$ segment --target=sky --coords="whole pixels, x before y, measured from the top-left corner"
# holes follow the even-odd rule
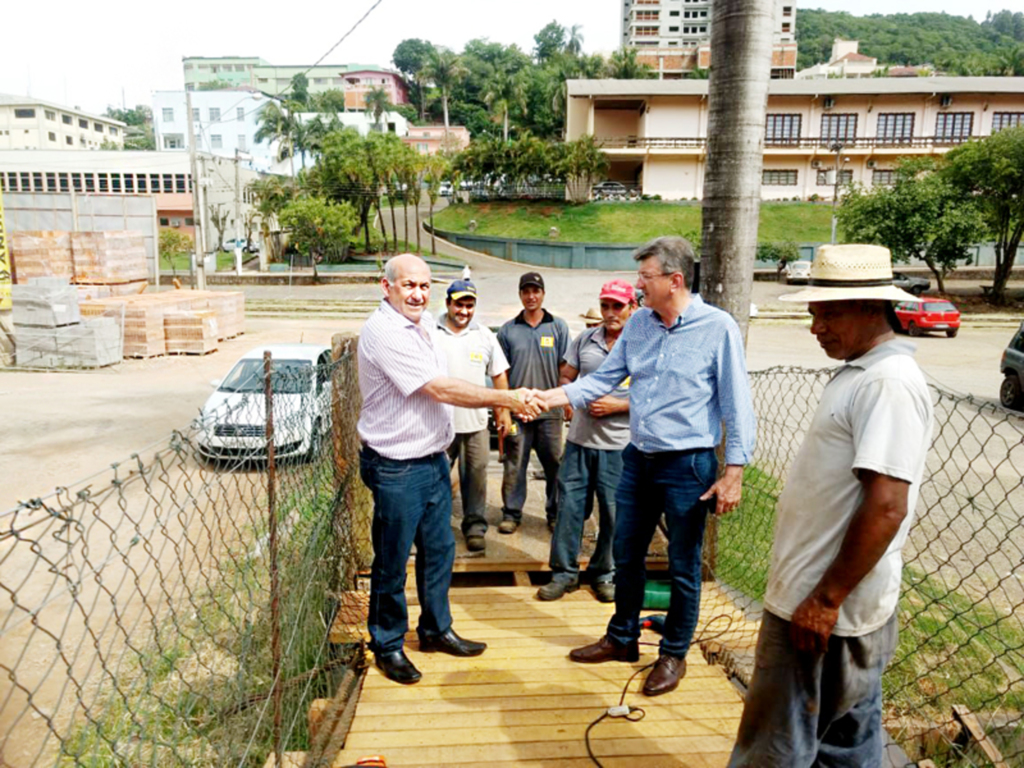
[[[10,2],[4,12],[5,42],[0,48],[0,93],[27,95],[99,113],[109,106],[150,104],[152,91],[183,89],[181,62],[183,56],[258,56],[276,65],[311,64],[329,50],[377,0],[290,0],[286,3],[255,0],[164,5],[113,0],[100,4],[53,0],[44,4]],[[439,3],[416,0],[382,0],[361,25],[324,60],[328,65],[352,62],[390,66],[391,54],[402,39],[416,37],[458,50],[470,39],[483,38],[532,50],[534,34],[553,19],[566,27],[581,23],[585,51],[607,53],[617,47],[620,33],[619,0],[445,0]],[[979,21],[989,12],[1014,7],[1019,0],[901,0],[899,12],[932,11],[963,15],[966,7]],[[798,26],[800,7],[847,11],[856,15],[891,12],[893,0],[809,0],[805,6],[796,0]]]

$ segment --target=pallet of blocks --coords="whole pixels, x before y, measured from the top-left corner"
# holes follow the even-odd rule
[[[218,339],[222,340],[234,338],[244,333],[245,317],[245,293],[240,291],[201,291],[192,293],[195,297],[191,308],[198,309],[210,309],[216,313],[218,324]]]
[[[141,294],[134,296],[114,297],[81,302],[80,307],[83,316],[94,316],[122,306],[124,314],[124,357],[146,358],[167,354],[164,320],[166,313],[191,309],[188,292],[171,291],[173,292]]]
[[[132,295],[144,292],[148,282],[145,243],[142,233],[133,231],[71,232],[71,246],[75,284],[83,286],[106,286],[110,296]]]
[[[8,233],[8,240],[15,283],[24,284],[35,278],[62,278],[66,281],[72,280],[74,273],[70,233],[59,231],[16,231]]]
[[[169,311],[164,316],[164,322],[166,349],[169,354],[206,354],[218,349],[218,322],[214,310],[189,310],[187,311]]]

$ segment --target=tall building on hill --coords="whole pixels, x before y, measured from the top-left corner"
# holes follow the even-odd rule
[[[710,45],[714,0],[622,0],[622,45],[637,49],[639,61],[651,65],[658,73],[659,79],[679,79],[695,69],[707,69],[710,65]],[[796,0],[775,0],[773,42],[772,77],[776,79],[791,79],[796,69]]]
[[[202,86],[213,83],[225,83],[235,87],[250,87],[272,96],[282,96],[288,93],[295,75],[302,73],[308,78],[308,93],[316,94],[331,90],[339,90],[345,94],[345,106],[347,110],[365,110],[365,95],[372,88],[382,88],[388,92],[391,103],[396,105],[409,104],[408,87],[398,72],[377,66],[360,64],[310,66],[306,65],[277,66],[257,57],[183,57],[183,68],[185,90],[195,91],[202,90]]]
[[[27,96],[0,94],[0,149],[65,150],[98,149],[108,147],[123,149],[126,125],[117,120]]]

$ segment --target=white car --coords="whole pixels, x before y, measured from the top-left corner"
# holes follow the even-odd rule
[[[804,260],[800,260],[787,263],[784,269],[785,280],[787,284],[807,284],[810,278],[811,262]]]
[[[217,389],[208,399],[195,423],[199,452],[209,459],[266,459],[266,416],[264,382],[264,352],[269,351],[272,356],[271,379],[274,404],[273,412],[275,457],[281,459],[297,457],[315,458],[331,427],[331,351],[329,346],[314,344],[277,344],[257,347],[241,357],[223,380],[211,382]]]

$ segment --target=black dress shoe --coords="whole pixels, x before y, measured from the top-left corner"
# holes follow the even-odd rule
[[[402,649],[393,652],[384,654],[375,654],[375,661],[376,665],[388,679],[398,683],[407,685],[416,683],[420,680],[422,675],[405,654]]]
[[[420,635],[420,651],[426,653],[439,652],[460,657],[469,657],[481,655],[487,647],[486,643],[470,641],[459,637],[452,628],[442,634],[431,636]]]
[[[666,654],[662,654],[647,677],[642,690],[646,696],[656,696],[664,694],[676,689],[686,672],[686,662],[684,658]]]

